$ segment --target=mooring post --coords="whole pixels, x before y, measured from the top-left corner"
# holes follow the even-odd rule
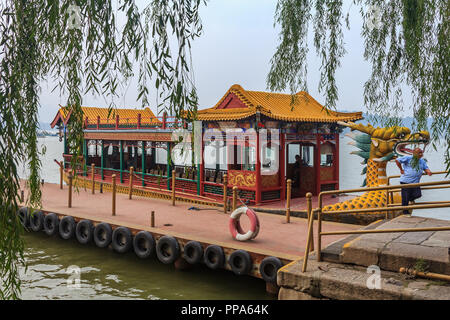
[[[95,194],[95,163],[93,163],[91,164],[92,180],[92,194]]]
[[[308,192],[306,195],[307,201],[307,213],[308,221],[310,220],[308,219],[314,220],[314,214],[312,211],[312,193]],[[311,232],[310,239],[310,244],[311,242],[310,248],[310,252],[314,251],[314,241],[313,232]]]
[[[238,190],[237,186],[234,186],[232,190],[233,190],[232,198],[233,196],[232,205],[232,211],[233,213],[236,209],[237,205],[237,188]]]
[[[63,189],[63,168],[64,167],[60,166],[60,189]]]
[[[116,176],[114,173],[112,176],[112,215],[115,216],[116,214]]]
[[[175,206],[175,190],[176,172],[175,170],[172,170],[172,205]]]
[[[133,175],[134,167],[130,167],[129,174],[129,197],[130,201],[132,199],[133,183]]]
[[[287,181],[287,188],[286,205],[286,223],[290,223],[290,209],[291,195],[292,181],[293,180],[289,179]]]
[[[223,177],[223,197],[224,209],[224,213],[227,214],[227,182],[227,174],[224,174]]]
[[[72,206],[72,181],[73,177],[72,172],[70,172],[68,178],[69,182],[68,195],[68,207],[71,208]]]
[[[151,211],[151,227],[155,227],[155,212],[153,211]]]

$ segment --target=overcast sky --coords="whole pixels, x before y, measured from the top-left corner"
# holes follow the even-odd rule
[[[279,29],[274,27],[274,16],[276,4],[276,0],[211,0],[200,12],[204,30],[202,36],[193,42],[193,62],[195,78],[201,109],[213,106],[233,84],[239,84],[245,89],[259,91],[266,91],[266,77],[270,69],[270,60],[276,49]],[[362,21],[357,6],[350,6],[351,1],[345,1],[344,7],[345,13],[350,9],[350,30],[344,29],[344,33],[347,52],[337,72],[337,81],[339,92],[339,100],[336,107],[338,110],[357,111],[365,111],[363,104],[363,86],[370,74],[370,64],[363,59],[363,40],[360,34]],[[42,84],[40,122],[51,122],[58,109],[58,104],[65,104],[67,96],[60,96],[58,92],[50,93],[52,86],[48,84]],[[310,30],[311,47],[308,59],[308,85],[309,93],[322,104],[325,100],[324,96],[318,93],[318,88],[320,60],[316,56],[315,50],[312,44],[312,30]],[[120,108],[133,108],[139,105],[137,97],[136,81],[132,81],[123,97],[117,103]],[[83,99],[83,106],[107,107],[108,103],[103,98],[86,95]],[[151,108],[155,111],[156,100]],[[141,4],[147,2],[142,0]]]

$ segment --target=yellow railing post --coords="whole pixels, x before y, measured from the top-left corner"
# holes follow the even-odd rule
[[[223,177],[223,197],[224,209],[224,213],[227,214],[227,182],[227,174],[224,174]]]
[[[237,188],[238,190],[237,186],[234,186],[232,190],[233,190],[232,197],[232,211],[233,213],[236,209],[237,205]]]
[[[318,200],[318,223],[317,246],[316,253],[317,257],[317,261],[321,262],[321,242],[322,222],[322,208],[323,204],[322,199],[322,193],[319,193]]]
[[[64,167],[60,166],[60,189],[63,189],[63,168]]]
[[[286,205],[286,223],[290,223],[290,209],[291,195],[292,181],[293,180],[289,179],[287,181],[287,188]]]
[[[92,181],[92,194],[95,194],[95,165],[93,162],[91,165]]]
[[[308,258],[310,251],[311,243],[313,236],[313,230],[314,214],[311,210],[311,206],[307,206],[308,208],[308,226],[307,241],[304,254],[303,266],[302,267],[302,272],[306,272]],[[308,201],[311,201],[312,194],[308,192],[306,195],[307,199],[311,199]]]
[[[133,183],[133,175],[134,167],[130,167],[129,174],[129,197],[130,201],[132,199]]]
[[[174,170],[172,170],[172,205],[175,206],[175,191],[176,175],[176,171]]]
[[[112,180],[112,215],[115,216],[116,214],[116,175],[114,174],[111,176]]]
[[[306,195],[307,203],[307,208],[308,222],[311,218],[311,220],[314,220],[314,215],[312,211],[312,193],[308,192]],[[310,247],[309,252],[315,251],[314,250],[314,245],[313,228],[312,231],[310,235]]]

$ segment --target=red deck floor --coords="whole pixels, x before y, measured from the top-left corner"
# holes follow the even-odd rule
[[[286,259],[293,260],[303,255],[307,234],[307,223],[306,219],[291,217],[291,223],[287,224],[284,216],[265,213],[257,213],[261,225],[259,234],[254,240],[242,242],[233,239],[228,229],[229,215],[221,212],[222,208],[200,207],[201,211],[187,210],[194,205],[180,202],[173,206],[170,201],[138,197],[134,196],[130,201],[127,195],[117,194],[116,216],[112,216],[111,212],[112,204],[112,193],[98,193],[92,195],[90,191],[79,187],[79,192],[73,192],[72,208],[68,208],[68,189],[66,185],[61,191],[59,185],[46,183],[42,188],[42,202],[43,210],[88,219],[126,226],[137,229],[153,231],[193,240],[218,244],[228,248],[243,249],[269,255],[273,255]],[[323,222],[323,231],[352,230],[360,228],[360,226],[329,222]],[[323,246],[342,238],[342,236],[328,236],[323,238]],[[153,209],[155,213],[155,228],[150,228],[150,214]],[[247,217],[240,220],[245,231],[248,225]]]

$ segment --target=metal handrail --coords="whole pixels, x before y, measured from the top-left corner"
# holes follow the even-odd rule
[[[318,228],[317,249],[316,253],[317,257],[317,261],[321,262],[321,237],[327,235],[359,234],[372,233],[410,232],[431,231],[450,231],[450,227],[445,227],[405,229],[386,229],[341,231],[327,232],[322,232],[322,214],[341,213],[361,213],[400,210],[418,209],[437,208],[450,207],[450,201],[435,202],[430,204],[416,204],[405,206],[390,206],[387,202],[385,207],[381,207],[361,209],[356,209],[341,211],[332,211],[334,210],[323,211],[323,195],[365,191],[375,191],[386,190],[386,191],[406,188],[410,188],[426,186],[436,186],[436,188],[448,188],[450,185],[450,180],[439,181],[418,183],[398,185],[391,185],[363,188],[340,190],[335,190],[320,192],[318,198],[318,208],[310,211],[313,214],[309,214],[308,223],[308,229],[307,242],[304,256],[302,272],[306,272],[308,258],[313,236],[314,213],[317,212]]]

